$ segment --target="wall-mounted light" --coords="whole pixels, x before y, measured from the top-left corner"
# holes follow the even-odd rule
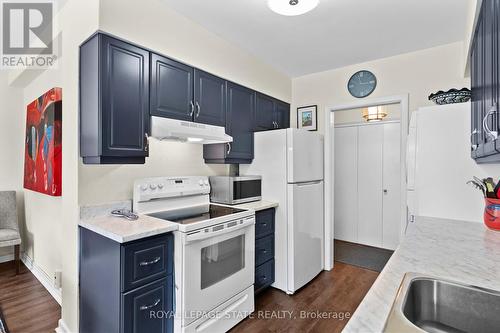
[[[368,122],[381,121],[387,116],[387,112],[384,110],[382,106],[373,106],[375,107],[370,107],[362,109],[362,115],[364,119]]]
[[[304,14],[314,9],[318,4],[320,0],[268,0],[268,7],[273,11],[281,15],[290,16],[295,16]]]

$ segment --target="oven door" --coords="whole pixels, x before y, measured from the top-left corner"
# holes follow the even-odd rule
[[[253,217],[237,220],[235,226],[216,231],[192,233],[186,236],[185,243],[183,290],[184,298],[183,310],[184,322],[182,326],[186,326],[204,314],[251,286],[254,282],[254,266],[255,218]],[[212,230],[217,229],[213,226]]]

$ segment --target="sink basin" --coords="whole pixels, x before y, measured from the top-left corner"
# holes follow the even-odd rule
[[[419,332],[441,333],[448,332],[459,333],[467,332],[496,333],[500,332],[500,292],[483,288],[471,286],[459,283],[412,273],[406,273],[398,292],[385,326],[384,332],[402,333]]]

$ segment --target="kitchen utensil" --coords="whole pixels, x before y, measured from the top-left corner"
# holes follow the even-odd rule
[[[478,183],[477,181],[473,180],[469,180],[466,184],[470,185],[476,188],[477,189],[481,190],[481,193],[482,191],[484,197],[486,197],[486,190],[484,184],[482,182]]]
[[[119,210],[113,210],[111,213],[113,216],[125,218],[131,221],[134,221],[138,219],[139,217],[138,215],[131,211],[127,209],[123,209]]]
[[[486,197],[494,199],[497,199],[497,196],[495,190],[496,185],[492,178],[491,177],[487,177],[489,178],[484,179],[484,183],[486,188]]]

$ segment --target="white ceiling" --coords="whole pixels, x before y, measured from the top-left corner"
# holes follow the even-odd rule
[[[467,12],[471,0],[321,0],[317,8],[301,16],[289,17],[278,15],[268,9],[266,0],[163,0],[173,9],[227,40],[238,45],[289,76],[294,77],[395,55],[463,40],[465,35]]]

